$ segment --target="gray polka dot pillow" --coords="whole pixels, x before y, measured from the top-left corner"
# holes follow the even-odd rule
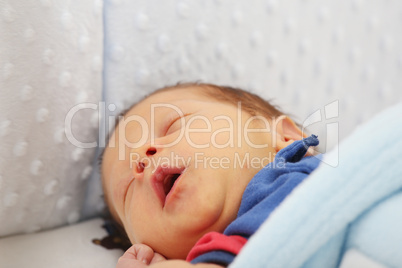
[[[68,1],[10,1],[0,2],[0,223],[0,236],[41,230],[78,221],[86,190],[87,179],[92,171],[92,165],[95,148],[80,148],[80,142],[97,141],[97,111],[90,109],[77,109],[77,105],[87,102],[98,104],[101,95],[102,47],[102,1],[80,1],[73,4]],[[65,125],[71,124],[70,131],[65,132]]]

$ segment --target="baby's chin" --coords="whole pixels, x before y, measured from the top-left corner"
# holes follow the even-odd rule
[[[185,260],[189,252],[195,244],[199,238],[188,239],[190,238],[177,237],[169,241],[165,241],[168,242],[163,244],[164,240],[150,241],[149,242],[145,241],[142,243],[149,246],[156,252],[162,255],[168,259],[180,259]]]
[[[193,247],[196,243],[203,235],[211,230],[210,228],[201,230],[197,228],[198,229],[193,229],[191,225],[185,225],[181,223],[180,225],[166,225],[166,228],[161,228],[157,231],[153,231],[150,233],[142,233],[143,236],[138,236],[136,240],[133,236],[130,240],[133,243],[146,244],[152,248],[156,252],[162,255],[168,259],[181,259],[185,260],[188,254]]]

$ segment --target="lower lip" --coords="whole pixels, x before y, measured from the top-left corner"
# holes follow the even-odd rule
[[[155,183],[156,182],[152,183],[152,185],[157,196],[159,198],[161,202],[162,206],[164,206],[165,200],[165,195],[163,187],[164,186],[157,182]]]
[[[174,184],[169,192],[166,196],[164,202],[164,206],[168,205],[174,198],[176,194],[175,192],[177,187],[178,187],[179,180],[180,180],[183,174],[181,174],[176,180],[174,183]]]

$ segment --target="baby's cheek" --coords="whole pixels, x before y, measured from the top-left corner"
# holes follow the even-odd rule
[[[129,210],[129,212],[127,216],[127,222],[125,225],[125,229],[128,236],[132,244],[143,244],[146,238],[149,233],[155,233],[155,226],[153,222],[149,219],[149,215],[144,215],[144,213],[135,213],[135,206],[131,206]],[[144,216],[139,216],[139,215],[143,215]]]
[[[128,234],[129,239],[131,243],[132,244],[139,244],[142,242],[138,241],[138,240],[135,235],[131,233],[132,234]]]
[[[186,228],[194,234],[205,233],[206,230],[211,231],[221,231],[220,228],[216,229],[217,223],[220,219],[224,206],[225,196],[219,189],[219,187],[212,185],[205,187],[201,187],[207,185],[192,185],[188,188],[193,188],[185,192],[188,193],[188,201],[183,198],[183,202],[179,202],[181,206],[180,211],[181,222],[186,224]]]

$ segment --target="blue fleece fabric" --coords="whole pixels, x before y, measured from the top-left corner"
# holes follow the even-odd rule
[[[246,188],[244,193],[242,199],[237,218],[224,230],[224,235],[239,235],[248,239],[260,226],[268,217],[275,208],[288,196],[290,192],[312,172],[317,167],[320,162],[320,157],[304,157],[309,147],[318,145],[319,142],[316,136],[313,135],[300,141],[296,141],[278,152],[273,162],[266,166],[255,175]],[[222,250],[216,250],[201,255],[190,262],[194,264],[199,263],[213,263],[225,266],[229,265],[236,256],[229,252]]]
[[[243,195],[237,218],[224,230],[224,235],[240,235],[248,239],[253,234],[268,217],[271,213],[299,183],[305,179],[318,165],[320,161],[318,157],[308,156],[310,157],[304,157],[307,151],[310,146],[317,146],[319,142],[316,136],[313,135],[300,141],[296,141],[278,152],[273,162],[270,163],[255,175],[248,185]]]

